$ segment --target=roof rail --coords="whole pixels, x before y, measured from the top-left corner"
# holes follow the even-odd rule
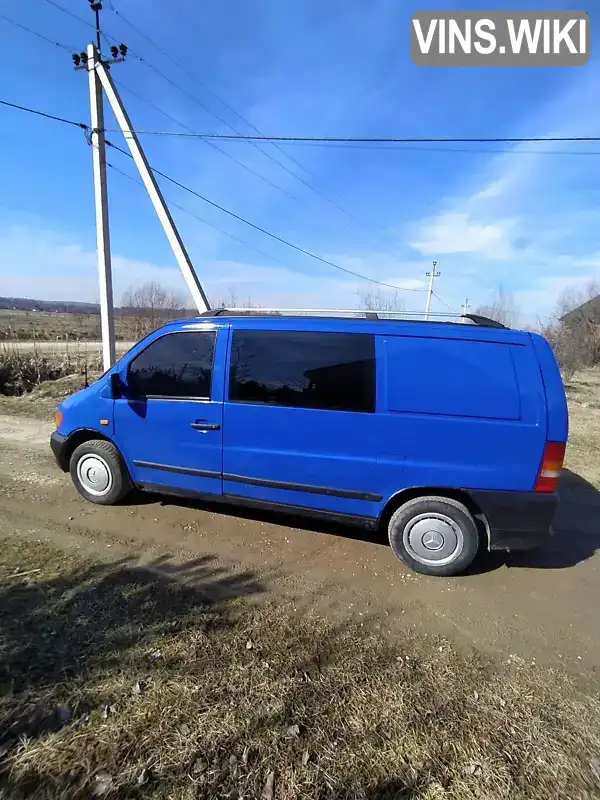
[[[464,314],[463,317],[470,320],[477,325],[490,327],[497,328],[505,328],[509,327],[498,321],[485,316],[480,315],[476,314]]]
[[[293,316],[338,316],[343,317],[356,316],[365,318],[382,319],[397,318],[418,319],[426,316],[425,312],[405,311],[394,311],[363,309],[325,308],[251,308],[233,307],[215,309],[204,312],[199,316],[256,315]],[[429,312],[428,317],[438,319],[461,319],[461,314],[453,312]]]
[[[348,318],[353,316],[373,320],[409,320],[422,322],[427,320],[439,322],[469,323],[481,326],[500,328],[506,328],[503,324],[489,318],[475,314],[463,314],[452,312],[429,312],[393,311],[371,310],[367,309],[297,308],[249,308],[233,307],[208,310],[199,315],[203,317],[226,316],[265,316],[269,315],[282,317],[289,316],[317,316]]]

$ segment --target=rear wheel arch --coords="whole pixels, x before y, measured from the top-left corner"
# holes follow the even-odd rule
[[[482,544],[489,550],[490,546],[490,531],[488,522],[483,511],[466,490],[449,487],[423,486],[416,486],[401,490],[388,499],[379,516],[378,525],[381,530],[386,530],[393,515],[401,506],[410,501],[421,497],[436,496],[456,501],[463,504],[477,523]]]
[[[481,548],[481,538],[475,519],[462,502],[439,495],[417,497],[402,504],[393,514],[388,525],[388,537],[392,550],[398,559],[413,571],[427,575],[448,577],[461,574],[471,566]]]

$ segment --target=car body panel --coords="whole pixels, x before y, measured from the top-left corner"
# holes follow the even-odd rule
[[[100,380],[61,403],[63,418],[52,446],[64,458],[71,435],[85,428],[115,442],[135,484],[166,492],[214,498],[364,520],[379,520],[391,499],[417,487],[481,498],[505,528],[511,491],[517,508],[534,496],[533,489],[546,440],[567,441],[568,421],[564,389],[553,353],[543,338],[527,332],[485,326],[391,320],[272,316],[258,312],[251,316],[218,316],[170,322],[138,343]],[[375,393],[373,409],[366,411],[238,401],[229,397],[233,331],[277,331],[322,334],[359,333],[373,338],[375,361]],[[159,337],[185,331],[212,331],[217,334],[210,397],[204,399],[135,398],[127,395],[127,366]],[[548,528],[550,500],[538,503],[541,528]],[[124,395],[112,398],[111,374],[119,375]],[[537,512],[530,512],[525,532],[531,532]],[[488,530],[501,540],[498,526],[487,520]],[[518,539],[519,522],[511,526],[512,541]],[[190,427],[196,422],[207,423],[207,431]]]

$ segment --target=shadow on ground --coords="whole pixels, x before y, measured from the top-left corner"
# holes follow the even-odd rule
[[[581,476],[565,468],[562,474],[559,489],[560,500],[553,524],[554,535],[545,546],[535,550],[510,553],[505,556],[503,563],[510,567],[518,567],[538,569],[562,569],[571,567],[592,557],[600,548],[600,492]]]
[[[159,504],[166,507],[171,506],[196,509],[206,512],[221,514],[247,520],[263,522],[275,525],[362,541],[389,547],[387,532],[383,530],[372,530],[361,525],[347,524],[324,518],[312,517],[307,515],[259,509],[241,505],[185,498],[172,495],[162,495],[136,491],[124,501],[125,505],[144,505]]]
[[[76,713],[81,716],[101,707],[108,698],[86,692],[76,710],[62,706],[66,694],[74,695],[95,672],[117,673],[131,663],[133,651],[143,652],[145,646],[160,638],[176,635],[189,620],[200,614],[210,628],[224,628],[233,624],[229,600],[261,593],[264,588],[251,572],[234,573],[214,565],[215,558],[206,555],[184,563],[173,563],[167,554],[141,568],[132,557],[105,564],[84,564],[45,580],[7,579],[0,588],[0,750],[21,737],[35,737],[61,727]]]
[[[600,548],[600,493],[593,485],[572,471],[565,469],[562,474],[559,490],[560,501],[553,525],[554,534],[545,546],[529,551],[483,553],[469,570],[469,574],[480,574],[506,566],[515,568],[560,569],[572,567],[592,557]],[[281,513],[218,503],[202,502],[143,493],[136,493],[134,502],[139,505],[156,503],[201,509],[207,511],[226,514],[243,519],[267,522],[273,524],[366,542],[389,548],[387,533],[383,528],[376,530],[293,514]]]

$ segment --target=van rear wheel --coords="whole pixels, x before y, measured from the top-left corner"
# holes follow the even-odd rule
[[[395,555],[414,571],[428,575],[445,576],[457,575],[466,570],[475,558],[479,549],[479,536],[476,524],[472,516],[462,503],[448,498],[433,496],[426,496],[411,500],[400,507],[391,517],[388,528],[389,541]]]
[[[89,440],[78,446],[73,452],[70,459],[70,473],[76,488],[85,499],[96,504],[111,505],[117,503],[126,496],[131,489],[130,478],[117,449],[113,443],[105,440]]]

